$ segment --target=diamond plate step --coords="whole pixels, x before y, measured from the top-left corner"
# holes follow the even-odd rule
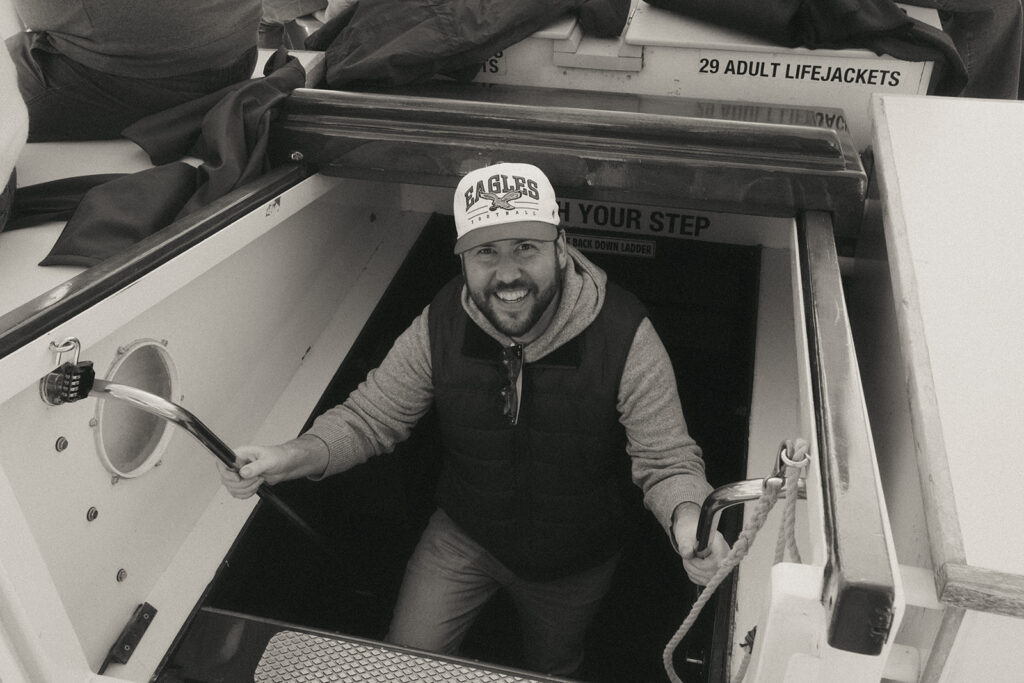
[[[254,683],[280,683],[284,681],[299,683],[335,682],[343,680],[349,683],[427,683],[533,683],[563,679],[525,677],[517,673],[481,668],[455,661],[431,657],[364,643],[330,638],[296,631],[280,631],[271,638],[254,674]]]

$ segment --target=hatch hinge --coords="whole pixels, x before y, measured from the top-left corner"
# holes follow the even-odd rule
[[[144,602],[136,607],[131,617],[123,629],[117,640],[111,648],[98,673],[103,674],[108,665],[112,662],[126,665],[138,644],[155,617],[157,610],[150,604]]]

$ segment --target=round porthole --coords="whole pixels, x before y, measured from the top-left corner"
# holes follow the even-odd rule
[[[160,460],[174,429],[173,424],[123,401],[111,399],[97,401],[95,434],[98,453],[105,467],[118,476],[128,478],[141,476]],[[167,400],[173,400],[178,393],[176,372],[171,358],[164,345],[153,340],[140,340],[121,348],[106,377],[108,382],[130,386],[153,394]]]

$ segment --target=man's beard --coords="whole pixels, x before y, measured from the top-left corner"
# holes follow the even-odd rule
[[[551,285],[543,290],[538,290],[536,284],[530,279],[522,278],[511,283],[507,283],[487,288],[484,292],[469,291],[470,296],[478,308],[489,322],[500,332],[511,338],[521,337],[531,330],[542,317],[550,304],[554,301],[561,289],[563,281],[563,274],[560,269],[556,269],[556,276]],[[500,302],[496,300],[496,292],[519,289],[528,289],[527,298],[531,299],[529,307],[518,311],[503,310]]]

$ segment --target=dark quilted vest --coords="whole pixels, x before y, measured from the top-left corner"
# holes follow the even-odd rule
[[[549,580],[594,567],[617,553],[640,509],[639,492],[631,482],[625,435],[616,406],[620,378],[635,332],[646,311],[634,296],[609,283],[601,313],[582,334],[538,361],[524,365],[519,423],[512,427],[504,416],[500,391],[509,381],[500,360],[500,345],[468,318],[460,303],[461,277],[444,287],[431,304],[429,321],[435,402],[446,450],[436,502],[470,536],[523,579]]]

